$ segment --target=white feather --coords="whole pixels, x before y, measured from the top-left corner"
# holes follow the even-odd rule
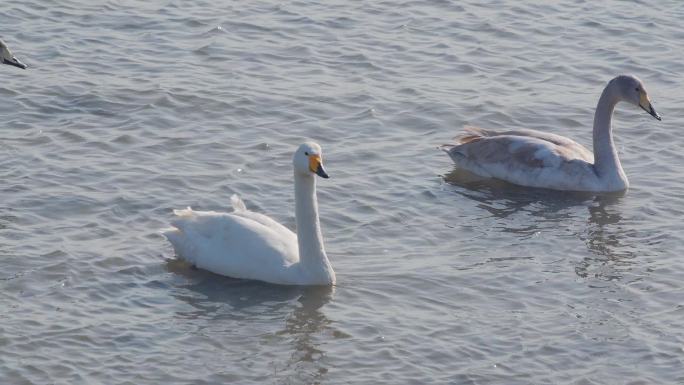
[[[335,284],[335,275],[324,251],[319,225],[315,191],[315,181],[306,158],[303,162],[300,157],[321,153],[318,145],[308,143],[301,146],[293,160],[295,165],[296,211],[299,226],[299,236],[268,216],[248,210],[242,200],[236,194],[231,197],[232,213],[223,213],[211,211],[195,211],[190,208],[173,211],[177,217],[172,223],[173,228],[163,233],[173,246],[178,257],[200,268],[231,277],[257,280],[278,284],[303,285],[324,285]]]
[[[620,101],[627,101],[637,105],[647,99],[642,82],[634,76],[622,75],[611,80],[603,91],[596,109],[593,134],[594,142],[594,153],[572,140],[558,135],[532,130],[515,130],[498,132],[471,127],[466,127],[466,134],[458,138],[456,145],[446,145],[442,147],[459,167],[481,176],[497,178],[519,185],[560,190],[587,191],[620,191],[628,188],[628,181],[619,161],[612,137],[611,119],[614,107]]]

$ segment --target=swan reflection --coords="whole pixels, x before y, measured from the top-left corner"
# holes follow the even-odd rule
[[[289,359],[285,364],[285,375],[294,379],[316,384],[320,383],[328,370],[324,362],[326,354],[322,348],[321,337],[331,326],[331,322],[322,311],[322,307],[330,301],[334,292],[334,287],[325,286],[321,287],[306,287],[298,300],[298,305],[286,320],[284,329],[275,334],[290,340],[292,347],[292,353]]]
[[[177,285],[178,289],[173,292],[174,297],[189,305],[191,310],[186,308],[177,312],[178,316],[188,319],[210,319],[213,325],[215,320],[232,320],[242,325],[246,322],[283,325],[279,330],[262,335],[262,340],[254,342],[267,345],[278,344],[282,348],[283,343],[289,353],[284,357],[278,357],[271,363],[278,383],[303,382],[310,383],[320,383],[328,370],[325,364],[324,337],[345,338],[345,335],[332,329],[332,322],[323,311],[323,307],[332,300],[335,288],[331,286],[282,286],[268,284],[256,281],[232,279],[190,267],[187,263],[176,260],[169,260],[166,265],[168,271],[181,276],[188,280],[185,284]],[[235,327],[224,323],[222,327]]]
[[[459,169],[455,169],[443,177],[446,182],[458,188],[455,192],[472,200],[494,220],[492,227],[503,233],[513,233],[516,237],[527,238],[543,232],[557,238],[562,231],[574,234],[586,244],[588,252],[581,252],[581,260],[575,265],[575,273],[582,278],[595,278],[601,280],[610,280],[621,279],[626,271],[632,268],[636,254],[633,246],[628,242],[636,236],[622,224],[621,201],[626,192],[610,193],[567,192],[523,187],[493,179],[484,179]],[[587,220],[585,208],[590,212]],[[554,242],[554,238],[549,238],[549,242]]]
[[[620,224],[623,218],[620,209],[620,198],[612,196],[598,196],[588,208],[589,212],[586,234],[583,238],[590,253],[579,262],[575,269],[576,274],[583,278],[594,278],[608,281],[621,279],[626,271],[631,270],[636,255],[628,241],[633,238],[633,234],[629,235],[630,231]]]
[[[494,179],[484,179],[457,168],[443,177],[445,182],[460,188],[455,192],[477,203],[477,207],[485,211],[492,217],[498,220],[495,225],[501,232],[512,233],[527,237],[531,236],[565,221],[573,219],[576,215],[574,208],[584,207],[595,198],[596,193],[558,191],[520,186]],[[524,218],[520,221],[512,218],[519,214],[524,214]]]

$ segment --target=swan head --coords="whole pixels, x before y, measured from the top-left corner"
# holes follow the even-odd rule
[[[293,162],[295,173],[305,176],[311,176],[315,174],[323,178],[330,178],[323,167],[321,146],[313,142],[306,142],[299,146],[293,157]]]
[[[11,65],[22,69],[26,69],[27,65],[18,60],[12,53],[4,42],[4,41],[0,40],[0,61],[4,64]]]
[[[648,96],[648,94],[644,86],[642,81],[635,76],[631,75],[620,75],[611,81],[617,88],[621,100],[623,100],[638,106],[647,112],[652,116],[658,120],[662,120],[655,110]]]

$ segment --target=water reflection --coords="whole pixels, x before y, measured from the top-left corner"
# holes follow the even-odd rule
[[[461,188],[455,192],[476,202],[478,207],[484,210],[498,220],[494,226],[501,232],[512,233],[521,237],[530,237],[542,231],[557,231],[562,228],[574,231],[586,243],[588,251],[575,268],[576,274],[583,278],[595,278],[603,280],[621,279],[625,271],[630,268],[636,255],[625,242],[633,238],[621,224],[622,218],[620,200],[625,196],[625,192],[605,193],[567,192],[524,187],[493,179],[481,178],[461,169],[455,169],[444,177],[445,182]],[[589,216],[585,226],[578,231],[576,225],[584,216],[584,206],[589,210]],[[522,219],[516,218],[515,214],[523,214]]]
[[[187,278],[190,282],[181,286],[172,295],[190,305],[194,310],[177,312],[181,317],[193,319],[205,318],[218,319],[230,319],[242,322],[258,321],[280,323],[284,321],[284,328],[274,333],[278,337],[261,343],[279,343],[283,341],[291,346],[292,352],[286,360],[274,363],[278,383],[302,382],[319,384],[328,370],[324,364],[325,353],[317,337],[328,330],[335,337],[345,337],[340,333],[331,329],[331,322],[321,309],[333,298],[334,287],[279,286],[248,280],[232,279],[194,268],[183,262],[175,260],[167,260],[167,270]]]
[[[477,203],[477,207],[485,211],[499,221],[495,225],[501,231],[527,237],[532,236],[562,221],[572,220],[576,214],[569,208],[586,206],[596,195],[592,193],[578,192],[568,192],[526,187],[516,185],[496,179],[482,178],[463,170],[455,169],[443,177],[446,183],[459,187],[455,192]],[[514,217],[519,214],[524,214],[522,221]]]
[[[625,271],[629,270],[634,263],[633,261],[636,255],[625,242],[632,238],[620,223],[623,219],[620,209],[620,197],[612,196],[597,196],[588,208],[589,212],[588,225],[584,239],[591,254],[583,258],[578,264],[575,269],[576,274],[583,278],[595,278],[603,280],[618,280],[622,278]]]
[[[330,327],[331,322],[320,309],[331,300],[334,291],[334,287],[307,287],[299,298],[297,307],[286,320],[284,329],[275,334],[289,338],[292,343],[293,351],[286,365],[294,379],[299,381],[303,380],[307,383],[320,384],[328,370],[323,361],[325,354],[319,342],[317,342],[317,337]],[[289,380],[284,382],[289,384]]]
[[[182,261],[175,259],[169,259],[165,265],[168,271],[186,278],[188,282],[179,286],[172,293],[176,298],[192,306],[193,310],[189,311],[178,311],[179,315],[186,318],[227,318],[242,319],[255,315],[263,317],[279,314],[287,310],[291,304],[301,293],[303,288],[295,286],[281,286],[271,285],[256,281],[230,278],[214,274],[205,270],[197,269]]]

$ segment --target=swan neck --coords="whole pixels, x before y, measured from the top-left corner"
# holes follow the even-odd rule
[[[615,107],[619,101],[619,97],[617,96],[612,83],[609,83],[604,90],[598,102],[595,113],[594,121],[593,134],[594,166],[600,179],[613,179],[626,181],[625,175],[620,163],[613,139],[612,132],[612,117]]]
[[[304,175],[295,172],[295,209],[298,241],[300,260],[303,265],[310,268],[329,264],[324,248],[319,218],[316,191],[316,182],[314,176]]]

